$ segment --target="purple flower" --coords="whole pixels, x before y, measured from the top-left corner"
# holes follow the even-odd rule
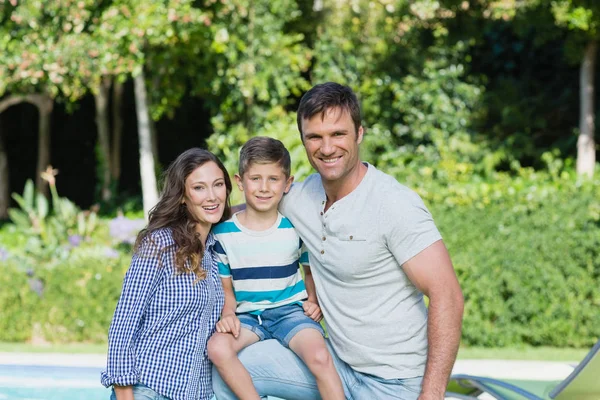
[[[77,247],[81,244],[82,240],[82,237],[79,235],[70,235],[68,238],[68,240],[71,246],[73,247]]]
[[[0,261],[5,261],[7,260],[9,256],[9,252],[5,249],[1,247],[0,248]]]
[[[44,283],[38,278],[33,277],[28,280],[28,284],[29,284],[31,290],[33,291],[41,297],[43,295],[44,291]]]
[[[134,220],[126,218],[123,216],[118,216],[109,222],[109,229],[111,237],[115,240],[120,243],[124,243],[132,245],[134,244],[138,233],[146,224],[145,220],[141,219]]]
[[[112,248],[106,248],[104,251],[104,255],[108,258],[114,259],[119,257],[119,252]]]

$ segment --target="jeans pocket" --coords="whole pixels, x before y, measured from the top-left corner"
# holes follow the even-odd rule
[[[422,377],[419,377],[415,378],[397,379],[398,385],[399,385],[406,390],[410,392],[414,393],[418,395],[421,393],[422,385]]]

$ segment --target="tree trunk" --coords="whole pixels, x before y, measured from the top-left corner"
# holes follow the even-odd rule
[[[123,120],[121,112],[123,93],[123,83],[116,79],[113,86],[112,103],[113,129],[112,139],[111,164],[111,176],[112,180],[115,184],[119,183],[121,171],[121,154],[122,142]]]
[[[595,143],[594,139],[595,119],[594,96],[594,76],[597,48],[597,41],[590,41],[586,47],[582,64],[580,70],[580,120],[579,125],[580,131],[577,144],[577,161],[576,165],[578,175],[593,176],[595,164]]]
[[[152,145],[150,128],[149,123],[149,114],[148,109],[144,75],[142,70],[139,75],[134,78],[134,87],[136,103],[136,111],[138,124],[139,146],[140,172],[142,187],[144,215],[147,219],[150,209],[158,202],[158,197],[155,170],[155,164],[152,152]]]
[[[153,158],[155,162],[155,166],[157,165],[159,161],[158,146],[158,141],[156,123],[152,118],[149,118],[149,122],[151,138],[151,146]]]
[[[36,174],[36,187],[38,191],[47,197],[49,192],[48,186],[41,177],[41,173],[50,165],[50,132],[51,115],[53,108],[53,100],[48,95],[42,94],[37,94],[28,96],[38,108],[39,114],[39,123],[38,156]]]
[[[96,121],[100,151],[98,156],[99,160],[97,167],[101,169],[99,176],[101,177],[101,197],[102,201],[107,202],[112,198],[111,187],[111,169],[110,165],[111,161],[110,148],[110,124],[108,108],[109,102],[109,94],[111,82],[111,77],[104,76],[101,81],[97,92],[94,96],[96,109]]]
[[[158,135],[156,125],[156,121],[152,118],[149,119],[151,136],[152,150],[153,157],[155,161],[155,168],[160,160],[159,156],[158,143]],[[152,90],[159,91],[159,80],[157,76],[152,82]]]
[[[0,220],[8,218],[8,210],[10,203],[10,193],[9,176],[8,159],[3,137],[2,124],[1,117],[0,120]]]

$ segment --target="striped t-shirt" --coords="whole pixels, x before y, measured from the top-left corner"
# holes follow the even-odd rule
[[[280,214],[272,227],[263,231],[254,231],[244,227],[234,214],[232,218],[215,226],[213,232],[217,240],[214,248],[217,255],[219,273],[222,278],[231,278],[235,296],[237,301],[236,313],[246,313],[259,314],[264,310],[294,303],[299,303],[308,297],[299,266],[299,264],[308,265],[308,253],[290,221]]]

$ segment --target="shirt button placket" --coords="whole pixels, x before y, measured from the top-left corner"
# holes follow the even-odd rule
[[[327,218],[327,217],[322,208],[322,210],[320,213],[323,230],[322,228],[322,242],[325,242],[326,240],[326,229],[325,218]],[[325,251],[324,247],[324,243],[322,243],[322,247],[320,253],[322,255],[324,255]],[[326,202],[324,201],[322,201],[322,206],[324,207]]]

